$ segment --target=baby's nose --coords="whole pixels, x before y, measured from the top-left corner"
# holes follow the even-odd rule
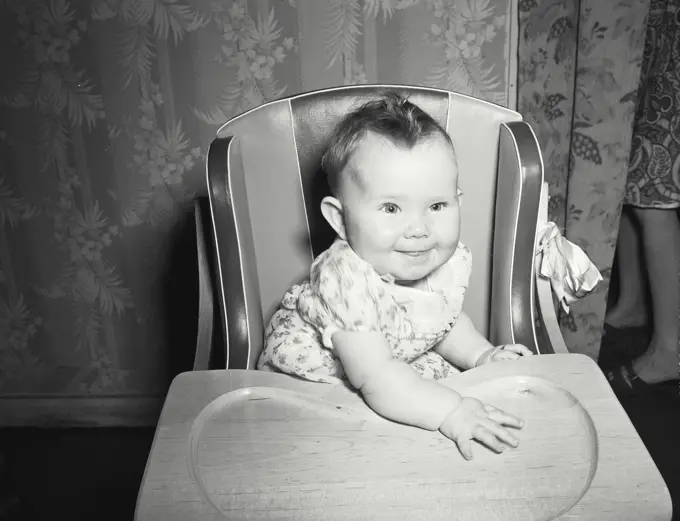
[[[412,238],[425,237],[429,235],[429,227],[425,219],[417,219],[412,221],[405,231],[405,237]]]

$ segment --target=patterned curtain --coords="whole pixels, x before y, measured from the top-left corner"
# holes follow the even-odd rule
[[[564,229],[566,237],[583,248],[602,273],[605,279],[594,293],[572,306],[570,314],[561,314],[562,330],[569,350],[598,358],[623,195],[626,182],[634,116],[645,38],[645,23],[650,0],[520,0],[518,109],[535,130],[542,148],[546,174],[550,187],[550,218]]]
[[[24,402],[1,400],[0,422],[42,422],[36,400],[44,396],[65,400],[65,409],[49,410],[50,416],[92,422],[92,407],[110,422],[127,424],[144,413],[137,404],[149,397],[161,400],[168,381],[167,358],[194,350],[195,298],[173,292],[182,280],[167,280],[166,266],[177,253],[174,238],[196,194],[204,193],[203,158],[218,125],[245,110],[277,97],[324,87],[361,83],[411,83],[447,88],[515,107],[516,8],[510,0],[0,0],[0,281],[0,396],[21,397]],[[190,241],[178,250],[185,256],[195,255]],[[174,301],[174,315],[163,311]],[[141,423],[155,421],[150,412]]]

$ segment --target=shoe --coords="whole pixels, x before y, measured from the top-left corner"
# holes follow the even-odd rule
[[[603,371],[614,393],[620,396],[636,396],[661,392],[667,393],[671,392],[675,395],[680,396],[680,380],[678,379],[651,384],[646,382],[639,377],[633,369],[631,360],[628,362],[613,369],[608,369]]]
[[[651,333],[647,326],[639,326],[622,328],[618,328],[605,324],[603,333],[604,332],[598,357],[598,363],[604,369],[614,369],[641,356],[647,349],[651,340]]]
[[[638,326],[633,326],[617,327],[604,323],[603,330],[603,335],[606,337],[627,337],[631,335],[638,336],[651,336],[650,331],[651,328],[646,324]]]

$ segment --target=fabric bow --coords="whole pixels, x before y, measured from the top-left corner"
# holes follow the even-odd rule
[[[536,253],[543,253],[539,268],[539,274],[550,280],[552,288],[564,310],[569,313],[569,305],[579,300],[594,290],[603,279],[599,271],[581,248],[564,238],[556,224],[552,222],[546,222],[538,233],[538,245]]]

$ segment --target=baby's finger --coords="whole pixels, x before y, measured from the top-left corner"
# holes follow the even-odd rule
[[[473,430],[473,437],[478,441],[490,449],[497,453],[502,453],[506,448],[506,446],[500,438],[491,430],[484,425],[479,424]]]
[[[473,459],[473,457],[470,440],[466,438],[464,439],[456,439],[456,443],[463,457],[468,461]]]
[[[519,359],[521,355],[517,353],[503,350],[499,352],[494,355],[494,359],[501,360],[514,360]]]
[[[490,420],[483,423],[488,430],[493,435],[501,441],[512,447],[517,447],[519,444],[519,440],[509,431],[505,428],[499,424],[491,420]]]
[[[524,420],[518,417],[501,410],[489,405],[485,405],[485,408],[489,414],[489,419],[501,425],[513,427],[520,429],[524,426]]]
[[[511,344],[505,346],[504,351],[508,351],[524,356],[529,356],[533,355],[533,352],[523,345],[519,344]]]

